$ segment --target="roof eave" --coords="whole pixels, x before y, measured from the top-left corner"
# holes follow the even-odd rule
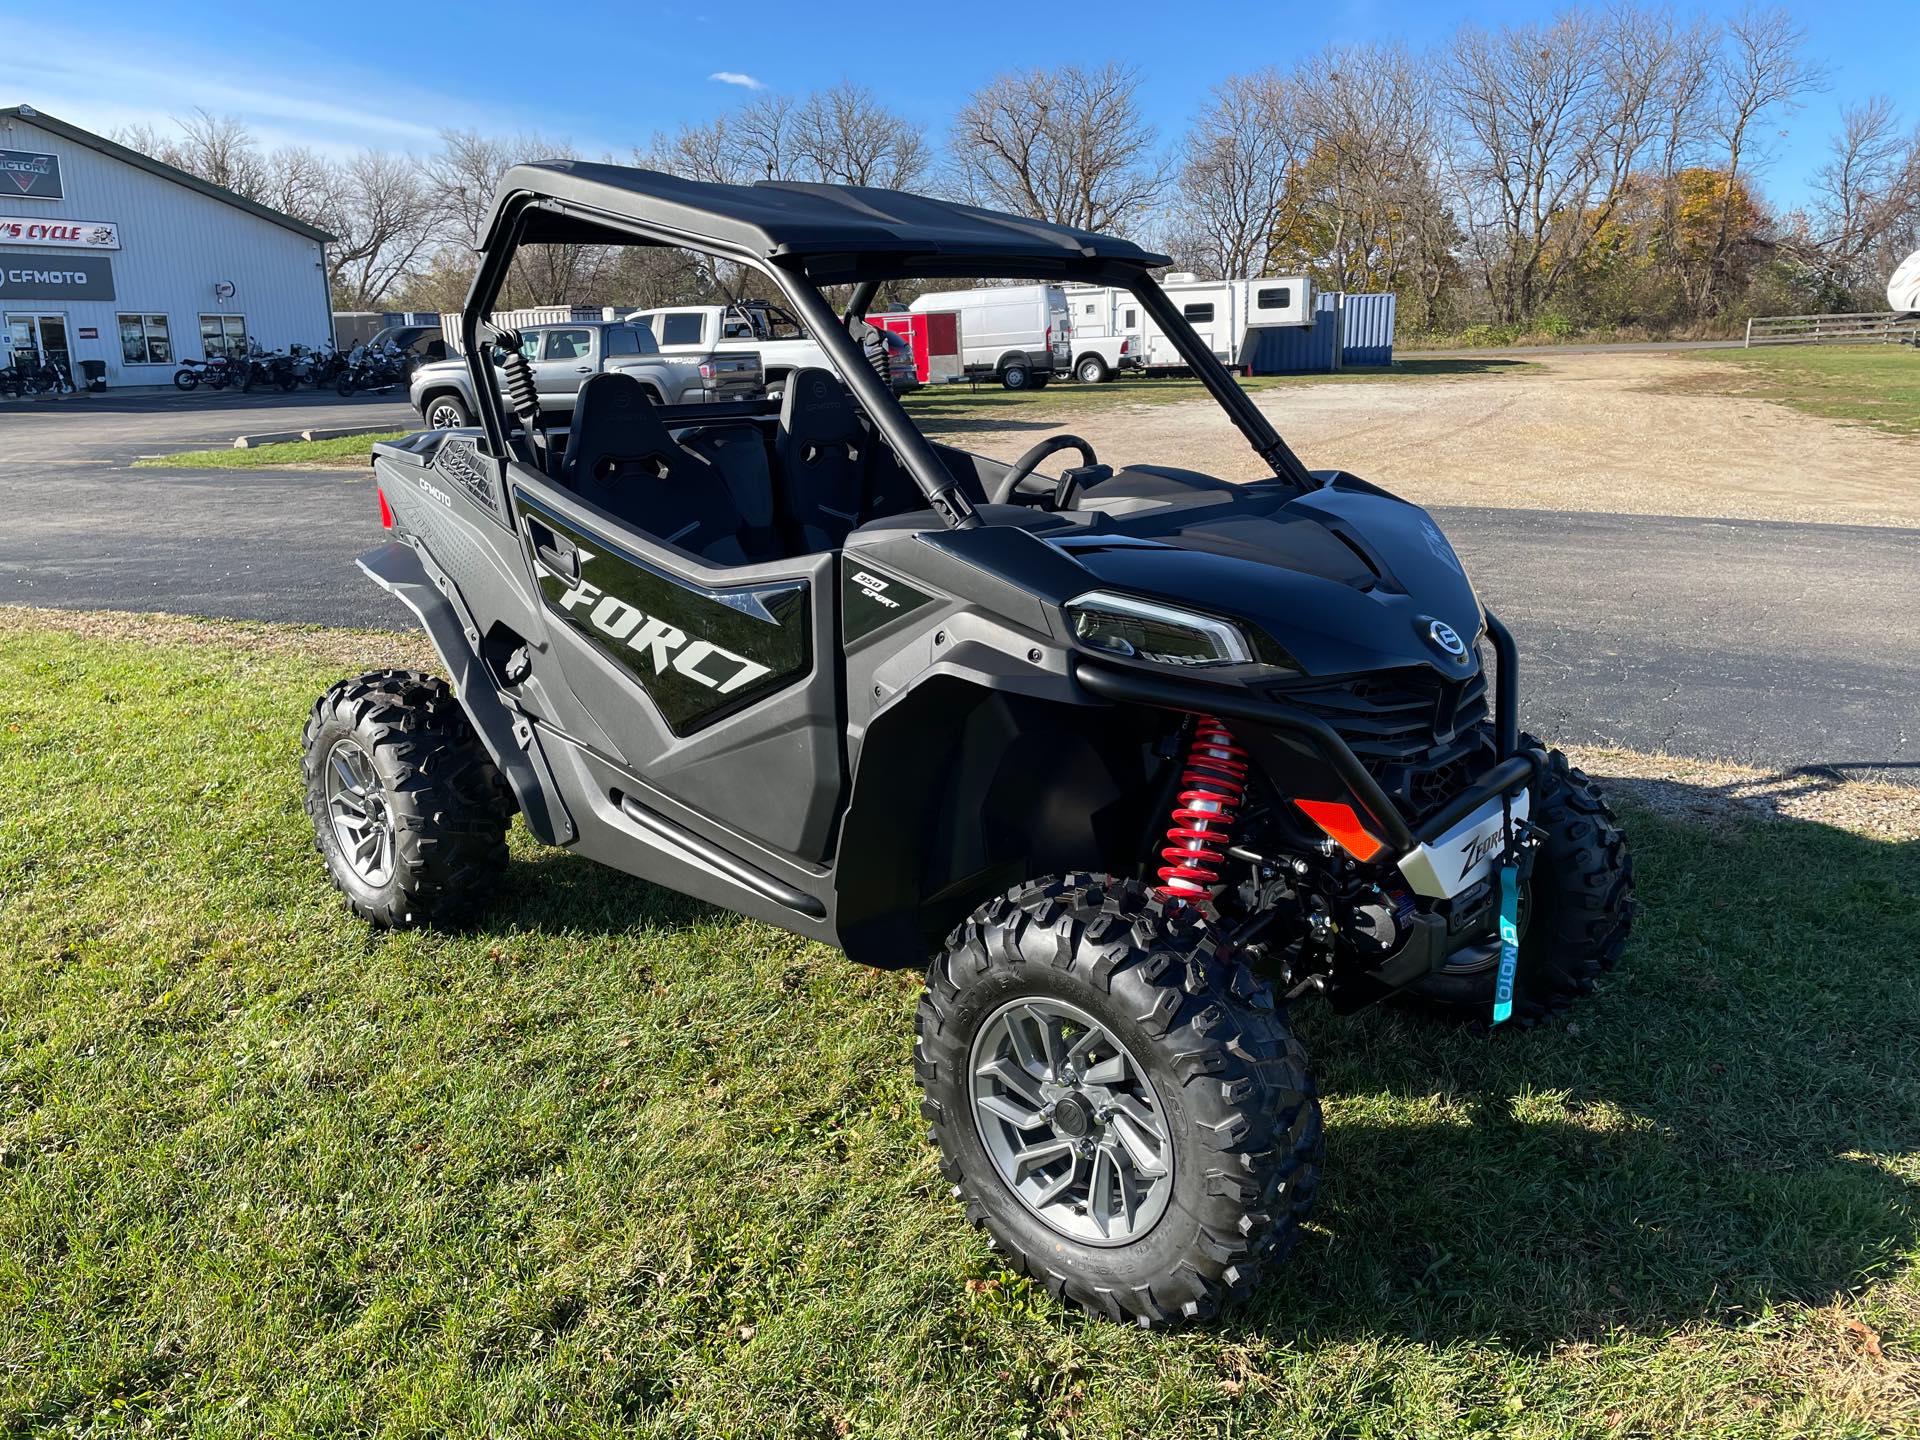
[[[337,237],[285,213],[251,200],[214,183],[40,111],[25,114],[16,106],[0,108],[0,117],[12,118],[136,167],[271,222],[323,244],[334,243]]]

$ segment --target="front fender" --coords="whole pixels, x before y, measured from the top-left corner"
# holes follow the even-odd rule
[[[493,760],[506,779],[533,834],[546,844],[568,845],[576,838],[576,828],[564,805],[530,723],[507,704],[478,651],[479,633],[464,613],[449,579],[431,575],[423,558],[412,546],[395,540],[361,555],[356,562],[365,574],[408,607],[420,621],[448,673],[460,703]]]

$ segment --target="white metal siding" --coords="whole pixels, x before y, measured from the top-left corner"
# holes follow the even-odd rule
[[[198,317],[204,312],[244,315],[249,332],[267,349],[323,344],[333,329],[321,244],[280,225],[19,120],[0,120],[0,147],[58,154],[65,197],[58,202],[0,195],[0,207],[6,214],[112,222],[120,228],[121,250],[96,252],[111,260],[116,299],[111,302],[45,298],[0,300],[0,312],[65,314],[77,379],[82,359],[105,360],[109,385],[168,384],[177,365],[123,365],[117,319],[119,313],[167,314],[175,359],[202,356]],[[62,259],[77,252],[0,245],[0,257],[39,255]],[[215,282],[231,281],[237,289],[229,300],[215,300]],[[97,339],[79,339],[80,329],[97,329]]]

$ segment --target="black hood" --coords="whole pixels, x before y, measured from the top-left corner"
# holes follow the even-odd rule
[[[1453,549],[1425,511],[1345,474],[1322,474],[1322,488],[1304,494],[1275,483],[1232,486],[1172,472],[1129,471],[1098,487],[1084,504],[1110,515],[1114,526],[1089,533],[1048,535],[1047,541],[1090,573],[1097,587],[1156,599],[1244,622],[1269,636],[1307,675],[1326,676],[1420,665],[1454,680],[1474,670],[1473,644],[1483,627],[1482,609]],[[1469,647],[1464,658],[1449,654],[1444,644],[1449,632]]]

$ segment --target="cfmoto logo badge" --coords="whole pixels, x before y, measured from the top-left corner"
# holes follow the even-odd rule
[[[1444,622],[1436,619],[1430,622],[1428,633],[1429,638],[1436,647],[1444,653],[1457,658],[1465,655],[1468,647],[1455,630]]]

